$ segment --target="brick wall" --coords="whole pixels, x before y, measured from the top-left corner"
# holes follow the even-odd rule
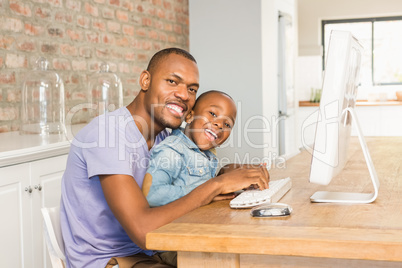
[[[90,75],[99,70],[101,62],[107,62],[110,66],[110,70],[118,75],[122,81],[124,94],[124,105],[130,103],[139,90],[138,79],[140,72],[145,68],[150,58],[156,51],[168,47],[177,47],[188,49],[188,0],[24,0],[0,0],[0,132],[15,131],[20,128],[21,90],[24,77],[33,67],[41,55],[49,61],[49,69],[56,71],[63,79],[65,88],[66,114],[72,107],[87,101],[87,82]],[[85,112],[80,116],[74,116],[74,123],[87,122]]]

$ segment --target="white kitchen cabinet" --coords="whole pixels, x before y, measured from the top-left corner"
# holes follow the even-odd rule
[[[357,113],[361,127],[365,136],[402,136],[402,105],[397,105],[393,106],[357,106]],[[352,130],[352,135],[356,135],[356,131]]]
[[[29,164],[20,164],[20,165],[2,168],[0,170],[0,211],[1,215],[0,232],[0,254],[3,267],[32,267],[33,254],[32,245],[33,244],[32,233],[31,200],[31,195],[23,189],[30,186],[29,169]]]
[[[364,136],[402,136],[402,117],[402,105],[369,105],[360,105],[356,106],[355,110]],[[298,127],[300,135],[299,142],[301,148],[303,145],[303,137],[305,144],[309,145],[313,144],[315,135],[315,121],[317,117],[319,107],[315,106],[308,106],[306,107],[299,107],[298,112]],[[354,126],[352,124],[352,131],[351,135],[356,136],[357,132]],[[301,134],[304,133],[304,136]]]
[[[45,242],[43,238],[43,222],[41,212],[41,208],[45,206],[50,207],[60,205],[61,189],[61,179],[66,165],[67,155],[62,155],[41,160],[0,168],[1,179],[0,180],[0,211],[2,218],[0,234],[1,238],[0,247],[0,253],[4,267],[19,267],[30,268],[41,267],[50,268],[51,264],[48,256]]]
[[[35,267],[41,267],[52,268],[51,263],[48,255],[45,241],[43,238],[43,224],[42,215],[40,209],[43,207],[52,207],[60,205],[61,191],[61,181],[66,165],[67,159],[67,155],[61,155],[63,156],[54,157],[42,160],[31,162],[31,183],[33,188],[32,199],[32,218],[34,249],[33,247],[34,255],[34,263],[36,263]]]
[[[52,207],[60,204],[61,192],[61,181],[66,165],[72,134],[61,137],[51,137],[45,140],[38,135],[20,135],[14,132],[0,133],[0,230],[0,256],[2,267],[25,268],[50,268],[51,265],[43,235],[43,223],[41,211],[41,207]],[[76,133],[83,125],[78,125],[74,129]]]

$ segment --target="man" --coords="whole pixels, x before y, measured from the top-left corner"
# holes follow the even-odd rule
[[[143,178],[147,169],[150,150],[168,135],[166,128],[177,129],[193,107],[199,85],[199,74],[195,59],[186,51],[175,48],[169,48],[156,53],[151,60],[147,69],[141,73],[139,81],[142,90],[128,106],[96,118],[79,132],[72,143],[64,176],[62,182],[61,221],[67,261],[67,267],[104,267],[110,258],[142,254],[152,256],[154,252],[145,248],[145,237],[147,233],[173,220],[198,207],[209,203],[215,198],[219,199],[218,195],[225,194],[256,184],[267,189],[269,176],[265,168],[240,169],[219,176],[198,187],[186,196],[167,205],[155,208],[150,208],[141,190]]]

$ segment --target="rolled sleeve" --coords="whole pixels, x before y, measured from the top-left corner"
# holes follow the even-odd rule
[[[162,145],[155,149],[152,154],[152,160],[150,161],[150,165],[147,172],[152,176],[152,184],[149,192],[147,196],[147,200],[152,207],[164,205],[169,203],[189,193],[188,187],[184,186],[174,185],[174,181],[179,175],[184,167],[183,156],[180,152],[168,146]]]

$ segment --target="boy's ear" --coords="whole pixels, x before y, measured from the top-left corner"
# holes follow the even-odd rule
[[[193,120],[193,117],[194,113],[192,109],[187,115],[185,119],[186,123],[190,124]]]
[[[148,71],[144,70],[141,74],[140,76],[139,83],[141,87],[142,90],[147,91],[149,88],[151,80],[151,75]]]

